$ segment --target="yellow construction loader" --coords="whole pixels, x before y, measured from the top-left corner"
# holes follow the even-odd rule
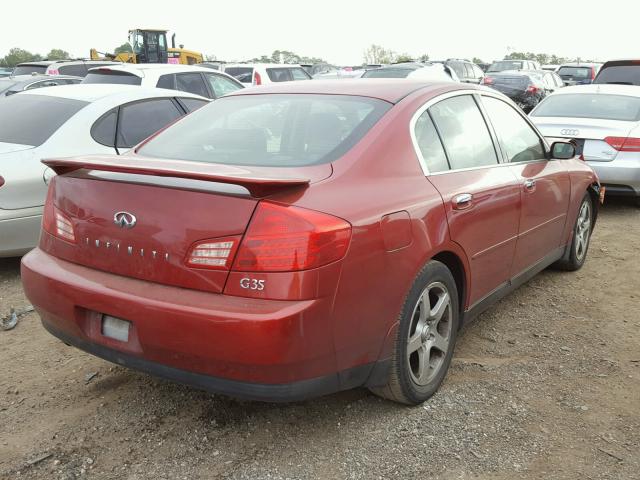
[[[137,64],[144,63],[157,63],[186,64],[190,65],[204,62],[202,53],[184,49],[181,44],[179,49],[175,47],[175,34],[172,35],[172,46],[168,49],[167,38],[167,30],[149,29],[138,29],[129,30],[129,43],[132,48],[132,52],[124,52],[116,54],[98,52],[95,48],[90,50],[90,56],[92,60],[111,60]]]

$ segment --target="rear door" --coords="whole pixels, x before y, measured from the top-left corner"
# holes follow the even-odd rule
[[[442,197],[446,211],[451,239],[463,248],[471,266],[469,301],[471,307],[508,281],[513,257],[515,252],[520,214],[520,193],[515,178],[508,168],[499,165],[494,140],[473,95],[469,94],[458,94],[435,103],[419,117],[415,125],[415,138],[430,180]]]
[[[504,161],[508,162],[510,171],[517,180],[522,201],[517,244],[515,256],[510,276],[515,277],[546,257],[554,254],[561,244],[570,197],[570,179],[566,163],[560,160],[548,160],[544,142],[522,114],[505,101],[488,95],[482,95],[482,102],[501,146]]]

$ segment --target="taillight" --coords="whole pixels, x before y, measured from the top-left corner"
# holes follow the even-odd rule
[[[254,74],[254,78],[253,85],[261,85],[261,75],[256,71]]]
[[[240,240],[240,236],[220,238],[199,241],[193,246],[188,253],[186,260],[187,265],[191,267],[212,269],[219,270],[229,270]]]
[[[50,187],[47,196],[42,223],[43,229],[52,235],[71,243],[76,243],[74,228],[70,218],[60,211],[53,203],[53,188]]]
[[[640,138],[626,137],[607,137],[603,140],[617,151],[626,152],[640,152]]]
[[[494,80],[492,77],[484,77],[483,82],[484,85],[489,85],[493,84]]]
[[[297,207],[287,206],[269,202],[260,202],[240,246],[233,265],[233,271],[270,272],[297,271],[315,268],[337,261],[345,255],[351,238],[351,225],[343,219],[315,211]]]
[[[5,184],[5,180],[1,175],[0,177],[0,187],[1,187]]]
[[[533,85],[529,85],[526,91],[527,93],[532,94],[536,94],[539,90],[539,88]]]
[[[595,67],[591,67],[591,80],[594,80],[596,76],[596,71]]]

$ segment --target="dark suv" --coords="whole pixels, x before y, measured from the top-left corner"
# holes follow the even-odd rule
[[[604,63],[593,82],[595,84],[614,84],[633,85],[640,86],[640,59],[630,60],[615,60]]]
[[[479,84],[481,83],[485,75],[482,69],[477,65],[467,60],[459,59],[448,59],[445,61],[436,61],[436,63],[441,63],[451,68],[456,74],[461,82]]]

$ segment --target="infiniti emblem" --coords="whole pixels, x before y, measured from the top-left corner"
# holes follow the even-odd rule
[[[560,135],[572,136],[574,137],[579,135],[579,130],[575,129],[562,129],[560,133],[562,134]]]
[[[114,214],[114,224],[122,228],[130,229],[134,227],[137,221],[136,217],[132,214],[125,211],[121,211]]]

